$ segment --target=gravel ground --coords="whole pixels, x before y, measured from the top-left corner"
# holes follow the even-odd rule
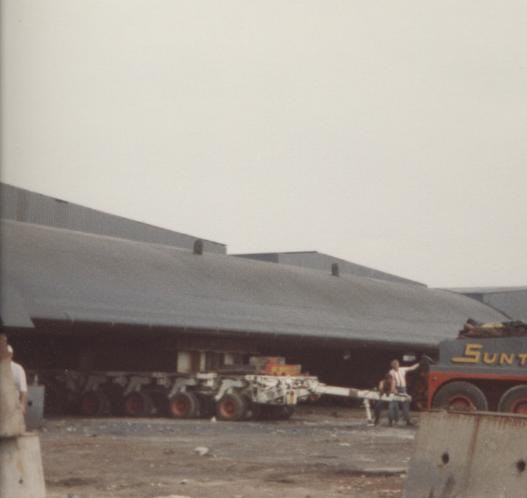
[[[401,496],[407,465],[413,449],[415,429],[403,427],[367,427],[362,412],[345,408],[303,407],[288,421],[264,422],[214,422],[207,420],[135,419],[112,418],[100,419],[61,418],[48,421],[41,433],[41,440],[48,498],[140,498],[171,497],[210,498],[216,497],[251,498],[267,497],[310,498],[345,496],[371,498],[395,498]]]

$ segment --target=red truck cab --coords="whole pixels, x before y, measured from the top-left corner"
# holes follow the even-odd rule
[[[520,330],[517,334],[509,332],[500,324],[495,324],[494,328],[484,326],[468,334],[461,333],[458,339],[444,341],[439,344],[439,361],[430,366],[428,377],[428,408],[443,408],[457,410],[495,411],[527,414],[527,334],[522,335],[521,327],[513,330]],[[525,328],[525,324],[518,322]]]

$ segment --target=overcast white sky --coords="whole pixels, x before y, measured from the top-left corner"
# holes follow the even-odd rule
[[[510,0],[373,1],[125,0],[3,0],[2,23],[2,181],[120,215],[227,243],[231,252],[243,252],[314,249],[438,286],[527,285],[527,2]]]

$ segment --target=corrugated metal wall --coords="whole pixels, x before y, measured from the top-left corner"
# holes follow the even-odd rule
[[[168,245],[191,250],[197,237],[176,232],[102,212],[75,204],[56,199],[6,184],[0,183],[1,218],[61,228],[134,240]],[[212,241],[204,240],[204,250],[212,253],[226,254],[226,245]]]
[[[275,263],[279,263],[278,254],[272,253],[257,253],[253,254],[245,254],[233,255],[233,256],[242,258],[247,259],[251,259],[255,260]]]

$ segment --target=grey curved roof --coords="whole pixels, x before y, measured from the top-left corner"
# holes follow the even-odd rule
[[[338,263],[340,274],[347,273],[359,276],[402,283],[425,286],[425,284],[362,265],[333,256],[315,251],[297,251],[293,252],[258,253],[242,254],[235,254],[231,256],[287,265],[297,266],[305,268],[316,269],[321,271],[330,272],[333,263]]]
[[[349,275],[338,277],[308,269],[275,265],[210,253],[199,255],[169,246],[127,240],[10,221],[2,221],[3,285],[18,295],[31,318],[138,324],[294,335],[431,345],[447,337],[453,337],[468,317],[483,321],[503,320],[500,313],[474,300],[449,292]]]

